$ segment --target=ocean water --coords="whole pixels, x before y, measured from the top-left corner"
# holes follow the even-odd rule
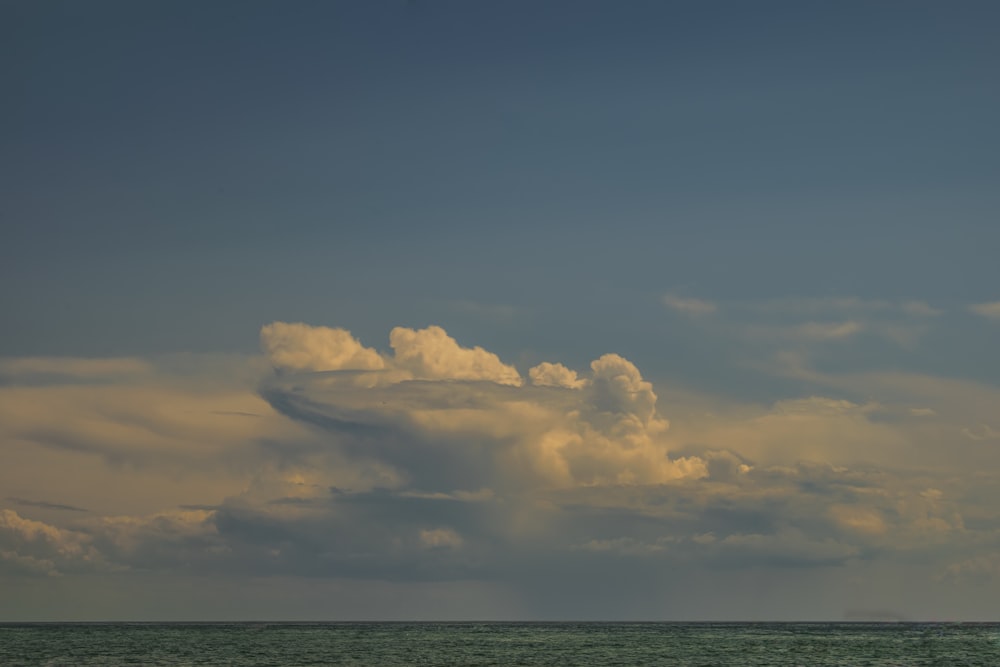
[[[7,666],[237,665],[274,666],[323,665],[380,666],[415,665],[470,666],[561,666],[662,665],[691,667],[766,666],[1000,666],[1000,624],[844,623],[228,623],[168,624],[147,623],[55,623],[47,624],[0,624],[0,665]]]

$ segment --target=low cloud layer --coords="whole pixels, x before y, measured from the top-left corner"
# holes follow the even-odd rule
[[[972,585],[1000,591],[996,554],[1000,551],[1000,488],[988,439],[966,437],[993,433],[985,406],[997,395],[988,387],[945,380],[823,374],[800,366],[796,371],[811,391],[763,406],[654,387],[633,362],[614,352],[600,355],[582,369],[547,360],[521,369],[483,348],[461,344],[439,327],[392,329],[386,349],[360,341],[346,329],[276,322],[261,329],[261,358],[125,360],[17,360],[1,363],[0,434],[10,462],[0,474],[7,496],[0,514],[0,577],[7,581],[147,581],[143,577],[214,577],[222,581],[308,579],[369,590],[484,591],[524,616],[574,616],[574,599],[625,617],[629,598],[649,613],[690,618],[690,611],[656,602],[700,584],[707,617],[719,617],[750,592],[755,575],[773,582],[776,597],[761,612],[779,616],[803,584],[828,593],[853,589],[866,599],[829,601],[809,608],[836,618],[843,608],[898,608],[891,582],[857,586],[889,566],[929,582],[909,604],[914,608],[967,593]],[[329,600],[327,614],[350,615]]]

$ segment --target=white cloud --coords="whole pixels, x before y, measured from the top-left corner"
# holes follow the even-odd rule
[[[295,323],[275,322],[262,327],[260,334],[262,348],[276,367],[312,371],[343,370],[378,370],[385,366],[377,351],[363,347],[347,330]]]
[[[440,327],[431,326],[424,329],[394,328],[389,335],[393,355],[381,355],[377,350],[365,347],[345,329],[294,323],[274,322],[263,327],[260,334],[262,349],[276,368],[305,371],[390,371],[379,380],[393,382],[399,379],[454,380],[486,380],[509,385],[520,385],[522,380],[517,370],[501,361],[498,356],[479,347],[463,348]]]
[[[571,389],[578,389],[587,385],[586,380],[579,379],[576,372],[558,363],[543,362],[529,370],[529,377],[533,385],[545,387],[561,387]]]
[[[463,348],[439,326],[432,326],[419,330],[397,327],[390,332],[390,344],[395,354],[391,361],[394,366],[409,371],[413,378],[435,380],[486,380],[507,385],[520,385],[522,380],[517,370],[501,361],[498,356],[479,347]]]

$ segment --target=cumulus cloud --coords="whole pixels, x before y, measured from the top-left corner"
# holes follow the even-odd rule
[[[397,373],[362,387],[351,374],[340,377],[303,374],[273,378],[262,393],[278,412],[331,434],[349,456],[357,460],[375,458],[395,469],[399,480],[407,480],[424,491],[448,493],[479,488],[664,481],[706,475],[704,461],[688,457],[671,458],[663,435],[669,423],[657,414],[655,392],[633,363],[613,353],[592,362],[590,377],[582,378],[560,364],[542,363],[528,371],[532,384],[524,386],[517,370],[481,348],[463,349],[439,326],[420,330],[395,328],[389,338],[395,354],[385,357],[385,367]]]
[[[557,363],[544,362],[529,369],[529,377],[533,385],[546,387],[560,387],[574,389],[578,389],[587,385],[587,381],[578,378],[577,373],[561,364]]]
[[[276,367],[300,370],[318,371],[337,370],[377,370],[384,367],[383,360],[376,351],[362,346],[347,330],[299,323],[274,322],[263,327],[260,333],[261,344],[266,354]]]
[[[260,337],[263,350],[276,368],[303,371],[396,371],[395,376],[410,379],[443,380],[483,380],[510,385],[520,385],[522,380],[517,370],[501,361],[498,356],[479,347],[463,348],[439,326],[432,326],[422,329],[396,327],[391,331],[389,341],[394,355],[382,355],[377,350],[365,347],[345,329],[295,323],[275,322],[262,327]]]
[[[0,510],[0,566],[27,573],[57,576],[68,570],[90,569],[100,564],[102,559],[97,550],[92,546],[90,537],[84,533],[60,528],[38,521],[25,518],[11,510]]]
[[[501,361],[498,356],[479,347],[463,348],[439,326],[431,326],[421,330],[396,327],[390,332],[390,344],[396,354],[391,360],[394,366],[407,370],[417,379],[443,380],[485,380],[507,385],[520,385],[522,380],[517,370]]]

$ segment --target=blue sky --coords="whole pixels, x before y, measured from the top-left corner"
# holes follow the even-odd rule
[[[12,465],[0,477],[5,581],[20,593],[0,617],[149,617],[159,607],[180,618],[274,609],[279,617],[352,617],[352,608],[316,600],[295,604],[314,578],[350,594],[365,617],[414,616],[627,617],[629,594],[705,585],[697,606],[685,610],[647,601],[635,608],[645,617],[836,617],[857,605],[917,616],[981,617],[1000,588],[1000,516],[990,509],[997,463],[1000,305],[998,159],[1000,8],[993,2],[398,2],[5,2],[0,9],[0,74],[8,102],[0,107],[0,308],[0,408],[8,417],[0,443]],[[226,600],[228,566],[260,585],[255,603],[213,606],[178,593],[163,607],[122,600],[101,611],[67,603],[97,589],[148,591],[149,601],[208,576]],[[589,594],[581,582],[624,569],[647,578]],[[532,534],[518,519],[535,502],[553,510],[544,531]],[[154,529],[167,522],[200,546],[201,561]],[[448,445],[462,433],[485,448],[478,458]],[[776,591],[762,607],[746,587],[766,579]],[[335,526],[349,537],[336,549],[317,537]],[[655,415],[631,402],[646,391],[655,392]],[[380,564],[362,573],[349,567],[359,552]],[[676,514],[656,513],[673,497],[687,499]],[[434,460],[449,475],[426,475],[419,461]],[[262,554],[285,548],[291,555],[276,566]],[[462,511],[419,504],[449,497]],[[903,594],[902,580],[936,581]],[[321,565],[346,543],[352,556]],[[625,516],[617,535],[602,517]],[[840,599],[853,586],[872,600]],[[337,383],[366,388],[355,399]],[[958,480],[984,475],[969,491]]]

